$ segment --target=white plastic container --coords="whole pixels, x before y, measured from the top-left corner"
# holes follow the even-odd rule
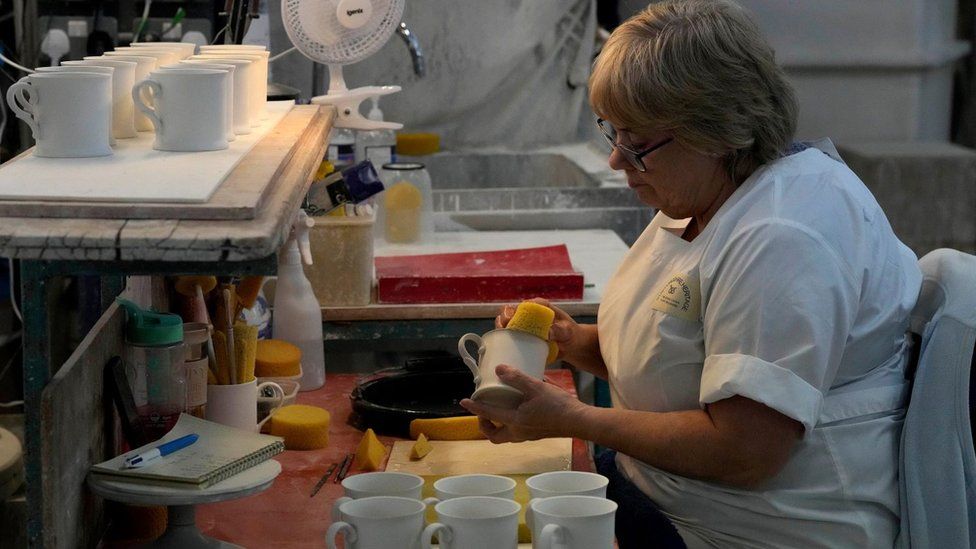
[[[273,322],[273,338],[286,341],[296,346],[301,350],[303,373],[300,383],[302,391],[314,390],[323,386],[325,382],[324,346],[321,313],[311,285],[304,272],[302,262],[311,263],[308,230],[313,222],[300,210],[291,235],[280,253],[274,301]]]
[[[783,66],[796,90],[800,104],[798,139],[829,137],[838,142],[871,141],[946,141],[950,136],[953,65],[969,50],[969,44],[955,39],[957,4],[956,0],[819,0],[815,2],[785,2],[781,0],[739,0],[740,4],[749,10],[775,50],[777,62]]]
[[[305,268],[318,302],[324,307],[345,306],[364,306],[370,304],[373,275],[373,234],[375,215],[363,216],[321,216],[315,218],[317,224],[309,231],[313,263]]]

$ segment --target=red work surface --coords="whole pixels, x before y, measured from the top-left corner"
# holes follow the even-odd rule
[[[352,411],[349,396],[358,376],[351,374],[330,374],[323,389],[299,394],[298,403],[318,406],[329,410],[332,415],[329,446],[325,449],[310,451],[287,451],[275,457],[282,464],[282,471],[271,488],[262,493],[242,499],[197,506],[197,524],[205,534],[247,547],[274,548],[321,548],[325,546],[325,534],[331,522],[329,515],[333,502],[343,494],[341,485],[327,482],[313,499],[309,497],[314,486],[333,462],[339,463],[347,453],[354,452],[363,433],[346,423]],[[573,469],[593,472],[593,463],[584,440],[573,440]],[[575,394],[571,373],[567,370],[546,371],[548,380]],[[380,436],[381,441],[390,448],[397,437]]]
[[[574,269],[565,244],[538,248],[403,256],[375,257],[377,296],[380,303],[447,303],[511,301],[536,297],[564,300],[582,300],[584,288],[583,275]]]

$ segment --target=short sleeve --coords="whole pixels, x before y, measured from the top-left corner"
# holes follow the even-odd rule
[[[804,226],[785,220],[767,220],[740,230],[732,235],[712,259],[703,258],[702,269],[704,302],[703,323],[706,357],[704,363],[699,400],[701,406],[737,395],[762,403],[803,424],[808,431],[817,424],[824,395],[836,374],[856,312],[859,292],[853,275],[834,249],[817,233]]]

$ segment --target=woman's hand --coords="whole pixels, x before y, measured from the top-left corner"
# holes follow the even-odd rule
[[[496,375],[504,383],[522,392],[525,396],[524,401],[515,409],[502,408],[464,399],[459,404],[479,417],[481,430],[492,443],[525,441],[551,437],[574,436],[575,430],[583,419],[588,406],[569,393],[551,384],[531,377],[512,367],[505,365],[496,366]]]
[[[555,317],[549,332],[549,340],[557,344],[559,351],[557,358],[561,359],[578,354],[585,338],[581,335],[581,326],[573,320],[571,316],[561,309],[551,304],[548,300],[541,298],[535,298],[528,300],[550,308],[555,312]],[[516,312],[516,306],[506,305],[495,319],[495,328],[505,328]]]

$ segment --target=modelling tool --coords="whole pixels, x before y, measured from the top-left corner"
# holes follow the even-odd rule
[[[342,481],[346,477],[349,468],[355,455],[351,453],[346,455],[341,464],[338,472],[336,476],[333,480],[333,483],[337,483]]]
[[[237,296],[238,300],[235,312],[235,318],[239,316],[244,309],[249,309],[253,306],[262,287],[264,282],[264,276],[244,276],[241,280],[237,287]]]
[[[326,483],[338,466],[339,463],[333,462],[329,467],[324,475],[320,479],[313,488],[310,494],[310,498],[315,496],[319,491],[324,484]]]
[[[231,290],[225,287],[223,290],[223,296],[227,327],[226,330],[226,340],[228,359],[228,370],[230,374],[230,382],[234,385],[238,384],[237,376],[233,321],[232,313],[233,309]]]

